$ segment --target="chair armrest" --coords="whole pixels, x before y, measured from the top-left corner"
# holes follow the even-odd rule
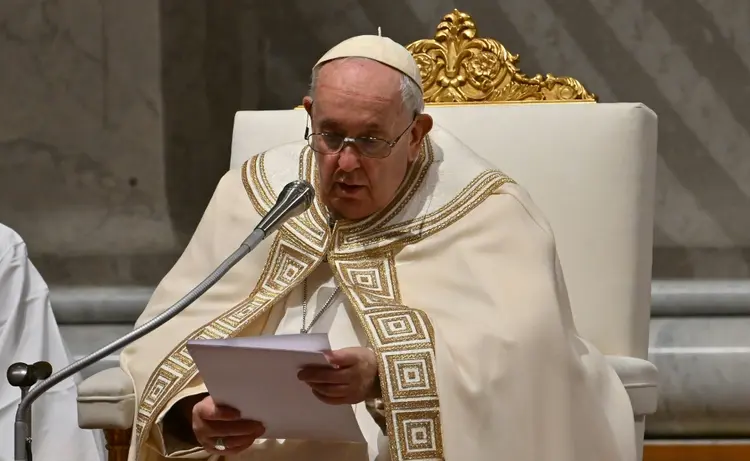
[[[646,360],[632,357],[618,356],[607,356],[607,361],[613,368],[624,385],[630,398],[633,411],[635,416],[640,416],[653,414],[656,410],[657,406],[658,392],[658,371],[655,365]]]
[[[79,428],[87,429],[130,429],[133,425],[136,404],[134,390],[131,379],[118,367],[104,370],[93,375],[79,384],[77,402]]]

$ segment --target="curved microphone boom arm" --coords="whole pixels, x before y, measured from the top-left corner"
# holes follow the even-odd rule
[[[29,390],[18,405],[14,426],[14,449],[15,461],[31,461],[27,454],[31,440],[29,423],[30,409],[33,402],[47,391],[64,380],[99,361],[119,349],[130,344],[156,329],[185,309],[223,277],[229,270],[269,235],[279,228],[285,221],[302,213],[310,207],[315,196],[314,188],[306,181],[297,180],[289,183],[284,187],[275,204],[261,220],[252,232],[232,254],[227,258],[202,282],[171,307],[126,335],[54,373]],[[8,378],[12,377],[9,369]]]

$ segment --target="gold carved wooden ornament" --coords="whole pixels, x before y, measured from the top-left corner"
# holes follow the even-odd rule
[[[477,29],[470,15],[456,10],[444,16],[438,27],[435,38],[415,41],[406,47],[412,53],[420,70],[424,89],[424,99],[426,103],[527,101],[596,101],[597,97],[585,89],[579,81],[569,77],[556,77],[552,75],[528,77],[517,67],[519,57],[508,52],[501,43],[493,39],[477,37]]]

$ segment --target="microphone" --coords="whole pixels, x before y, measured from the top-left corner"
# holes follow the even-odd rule
[[[31,366],[26,365],[26,372],[22,370],[24,364],[13,364],[8,370],[8,379],[18,383],[30,373],[44,380],[35,386],[22,398],[17,410],[14,425],[14,461],[31,461],[31,451],[30,408],[33,402],[52,387],[121,348],[128,345],[162,325],[182,311],[202,295],[219,280],[237,263],[269,235],[276,230],[286,221],[302,213],[310,207],[315,196],[314,188],[306,181],[296,180],[287,184],[279,195],[275,204],[261,220],[252,232],[242,243],[237,250],[228,257],[202,282],[168,309],[129,333],[96,351],[82,358],[50,376],[52,370],[49,364],[38,366],[39,362]]]
[[[6,375],[8,381],[10,385],[21,389],[21,396],[22,400],[26,397],[29,392],[30,387],[37,383],[38,381],[46,379],[52,374],[52,366],[48,362],[42,361],[38,361],[31,365],[25,363],[19,362],[14,363],[8,367]],[[24,450],[25,449],[28,457],[28,461],[31,461],[31,438],[26,438]],[[31,425],[32,416],[29,406],[26,416],[27,423]]]
[[[53,372],[51,364],[45,361],[39,361],[31,365],[38,380],[43,380],[49,378]]]
[[[289,217],[299,215],[311,205],[315,195],[313,187],[306,181],[297,180],[289,183],[283,188],[274,206],[261,220],[255,229],[261,231],[268,235],[278,229]]]
[[[27,388],[32,386],[41,380],[47,379],[52,373],[52,366],[47,362],[39,361],[31,365],[19,362],[11,364],[7,370],[7,380],[11,386],[23,388]]]

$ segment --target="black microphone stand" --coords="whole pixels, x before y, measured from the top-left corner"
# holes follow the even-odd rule
[[[25,399],[28,394],[30,388],[40,380],[48,379],[52,372],[52,366],[47,362],[41,361],[30,365],[25,363],[19,362],[10,365],[7,371],[7,379],[10,385],[21,389],[21,400]],[[31,436],[31,430],[27,436],[25,442],[25,450],[28,461],[32,461]],[[26,417],[30,428],[32,417],[30,407],[27,411]]]
[[[302,213],[310,207],[315,196],[314,188],[306,181],[296,180],[287,184],[280,193],[275,204],[261,220],[253,231],[232,254],[221,263],[208,277],[176,303],[168,309],[129,333],[89,355],[84,357],[55,373],[37,377],[34,372],[34,383],[41,378],[41,382],[24,392],[22,386],[22,398],[17,409],[14,425],[14,461],[31,461],[31,440],[30,420],[32,403],[52,387],[121,348],[132,343],[165,323],[190,305],[210,288],[269,235],[280,227],[284,221]],[[32,368],[43,362],[38,362],[31,366],[24,364],[19,365]],[[8,380],[11,381],[11,365],[8,370]]]

